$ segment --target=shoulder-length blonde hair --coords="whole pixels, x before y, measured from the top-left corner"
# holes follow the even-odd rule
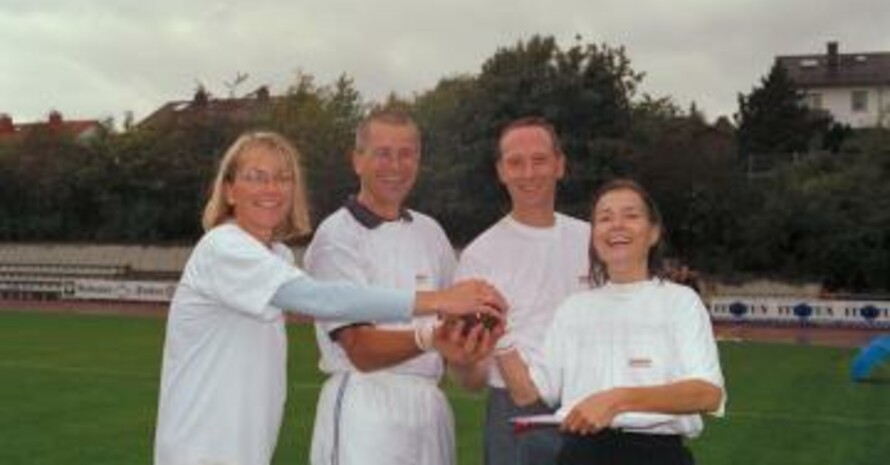
[[[239,168],[239,161],[243,153],[256,149],[261,149],[280,154],[286,161],[294,180],[292,195],[291,209],[284,221],[273,233],[273,240],[284,241],[308,234],[311,228],[305,183],[300,160],[301,156],[295,147],[282,136],[276,133],[267,131],[251,131],[243,134],[228,148],[221,160],[214,180],[210,190],[210,196],[205,206],[202,221],[203,228],[206,232],[234,217],[234,209],[226,199],[225,186],[234,180]]]

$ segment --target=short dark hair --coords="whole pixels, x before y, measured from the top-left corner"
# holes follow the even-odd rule
[[[555,128],[549,121],[542,117],[538,116],[527,116],[513,120],[502,129],[497,140],[496,160],[500,160],[502,156],[500,144],[507,134],[512,131],[517,129],[531,127],[539,128],[545,131],[548,135],[551,141],[551,145],[554,152],[558,155],[563,154],[560,140]]]
[[[660,279],[665,279],[667,272],[664,259],[666,230],[664,226],[662,217],[651,195],[636,181],[626,178],[617,178],[605,182],[593,195],[590,206],[591,214],[590,222],[592,229],[596,224],[595,210],[598,202],[607,193],[618,190],[629,190],[635,192],[642,200],[646,208],[647,217],[651,223],[659,228],[660,232],[658,241],[650,248],[647,263],[648,274],[650,278],[656,277]],[[593,287],[603,286],[609,278],[608,272],[603,261],[599,257],[591,239],[589,249],[590,271],[589,279]]]
[[[371,111],[359,124],[356,129],[355,136],[355,150],[358,152],[363,152],[367,145],[369,134],[371,124],[376,123],[398,126],[407,126],[413,129],[416,135],[419,150],[420,146],[420,131],[418,126],[410,114],[403,110],[395,107],[386,107]]]

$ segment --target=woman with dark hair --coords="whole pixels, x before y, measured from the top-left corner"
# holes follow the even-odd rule
[[[689,464],[695,462],[682,440],[699,435],[703,427],[700,413],[722,414],[726,398],[717,350],[707,312],[695,291],[665,280],[661,255],[663,224],[654,202],[640,185],[631,180],[614,180],[604,185],[594,196],[591,215],[592,231],[590,253],[592,290],[575,294],[561,304],[544,342],[544,363],[527,366],[516,351],[511,350],[509,332],[501,339],[496,358],[511,395],[517,404],[527,404],[539,399],[560,408],[557,414],[566,437],[558,460],[560,464]]]

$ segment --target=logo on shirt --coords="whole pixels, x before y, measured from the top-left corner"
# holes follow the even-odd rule
[[[415,288],[421,290],[432,289],[432,278],[428,275],[423,273],[415,275]]]
[[[652,360],[649,358],[630,358],[628,361],[628,368],[650,368],[652,365]]]

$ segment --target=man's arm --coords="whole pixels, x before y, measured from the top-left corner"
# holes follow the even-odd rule
[[[429,328],[431,339],[428,347],[422,347],[425,336],[416,333],[425,331],[424,324],[430,325],[434,322],[422,323],[413,330],[394,330],[380,329],[367,325],[345,327],[336,332],[336,338],[353,364],[361,371],[371,371],[392,366],[411,359],[430,350],[435,350],[444,358],[461,383],[464,376],[471,376],[473,368],[490,354],[503,331],[500,327],[490,331],[478,324],[465,333],[463,322],[449,319],[445,322]]]
[[[370,325],[345,327],[336,332],[336,340],[344,350],[350,361],[356,368],[363,372],[367,372],[390,367],[411,359],[423,353],[416,343],[413,330],[398,330],[380,329]]]
[[[484,388],[487,384],[487,376],[492,353],[497,342],[503,334],[503,325],[499,324],[490,329],[479,323],[467,328],[465,320],[448,320],[436,332],[435,342],[437,349],[445,359],[451,375],[460,386],[466,389],[475,391]]]

